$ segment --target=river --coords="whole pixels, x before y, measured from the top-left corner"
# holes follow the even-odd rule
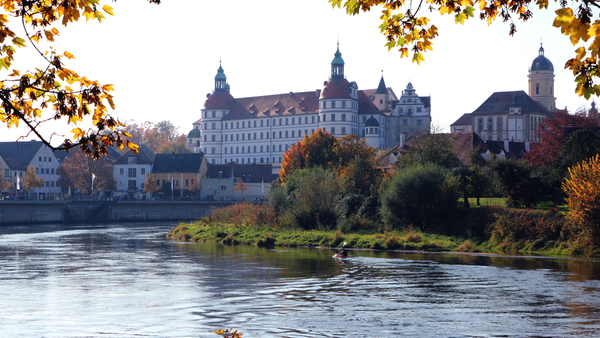
[[[331,259],[331,250],[305,249],[268,249],[252,247],[181,243],[165,240],[165,234],[174,224],[112,224],[100,226],[38,226],[0,227],[0,337],[220,337],[211,330],[238,328],[245,338],[260,337],[600,337],[600,261],[592,259],[550,258],[483,255],[417,254],[351,251],[356,257],[348,260]]]

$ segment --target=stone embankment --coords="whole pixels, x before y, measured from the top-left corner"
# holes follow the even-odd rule
[[[224,206],[226,204],[214,202],[192,202],[144,201],[0,201],[0,225],[35,224],[51,224],[117,222],[160,221],[169,220],[174,221],[195,220],[211,213],[212,208]]]

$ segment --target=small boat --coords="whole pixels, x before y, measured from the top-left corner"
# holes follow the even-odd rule
[[[333,258],[352,258],[355,256],[349,255],[343,255],[339,253],[337,253],[333,255]]]

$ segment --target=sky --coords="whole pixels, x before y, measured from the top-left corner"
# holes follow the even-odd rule
[[[573,74],[564,68],[565,62],[574,56],[576,47],[552,25],[558,4],[551,2],[549,10],[534,10],[534,17],[527,22],[516,21],[517,34],[509,37],[509,24],[498,21],[489,26],[477,18],[466,20],[465,25],[455,24],[452,17],[426,12],[440,31],[432,50],[425,53],[425,61],[418,65],[394,50],[387,50],[385,37],[379,31],[380,9],[354,16],[348,16],[343,9],[334,8],[325,0],[263,0],[259,2],[243,0],[189,0],[165,1],[160,5],[151,5],[145,0],[101,1],[114,8],[115,16],[109,16],[101,23],[83,20],[67,27],[58,27],[60,34],[53,46],[58,52],[69,51],[77,59],[65,61],[67,67],[102,84],[114,84],[116,109],[109,113],[122,121],[155,122],[169,120],[187,135],[198,118],[205,98],[214,88],[214,77],[221,61],[232,93],[235,98],[316,90],[328,79],[338,39],[340,51],[345,62],[345,75],[349,81],[356,81],[360,90],[377,88],[383,71],[385,82],[399,97],[410,81],[419,96],[431,96],[431,113],[434,127],[444,132],[450,132],[449,125],[463,114],[472,112],[495,91],[527,90],[528,70],[542,43],[547,57],[554,63],[556,106],[574,111],[583,106],[590,107],[591,102],[574,94]],[[20,70],[43,66],[31,47],[18,50],[17,61]],[[28,131],[22,128],[0,129],[0,141],[14,141]],[[75,127],[60,123],[41,129],[46,134],[67,135]],[[53,143],[60,143],[62,137],[53,137]],[[0,77],[6,78],[6,70],[1,70]],[[90,127],[83,122],[78,127]]]

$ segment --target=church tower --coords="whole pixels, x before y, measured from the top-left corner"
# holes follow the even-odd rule
[[[544,49],[540,45],[539,54],[533,61],[528,73],[529,83],[529,95],[533,100],[538,102],[549,111],[553,111],[556,110],[556,99],[554,96],[554,70],[552,62],[544,56]]]

